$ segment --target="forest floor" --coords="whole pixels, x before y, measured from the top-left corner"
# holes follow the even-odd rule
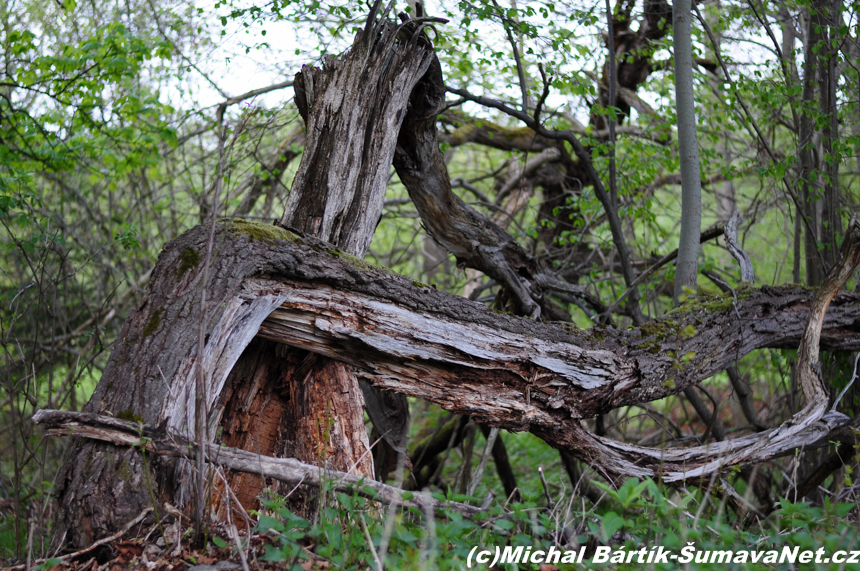
[[[118,538],[112,542],[102,543],[68,555],[31,562],[29,568],[50,571],[211,571],[266,571],[280,569],[294,569],[297,563],[304,571],[323,570],[330,568],[330,563],[317,557],[306,548],[294,562],[264,560],[267,546],[277,547],[279,543],[272,534],[251,533],[249,543],[245,534],[239,537],[247,569],[245,570],[237,548],[222,525],[212,528],[205,548],[194,547],[191,534],[180,535],[178,525],[165,526],[163,536],[157,525],[142,525],[126,534],[127,538]],[[6,571],[23,571],[27,569],[26,563],[0,568]],[[169,546],[165,543],[165,538],[172,540]]]

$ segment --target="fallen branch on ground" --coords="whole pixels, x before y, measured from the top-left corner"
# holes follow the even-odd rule
[[[448,502],[437,500],[427,493],[407,492],[393,486],[351,474],[325,469],[290,458],[276,458],[257,454],[239,449],[208,444],[205,455],[207,463],[238,471],[256,474],[294,485],[302,484],[320,488],[326,479],[332,489],[387,503],[423,509],[427,506],[437,509],[444,509],[469,517],[484,513],[483,509],[456,502]],[[109,442],[116,445],[142,447],[148,452],[165,456],[194,459],[198,445],[186,439],[146,426],[104,415],[43,409],[33,415],[33,422],[47,426],[48,435],[82,437]]]

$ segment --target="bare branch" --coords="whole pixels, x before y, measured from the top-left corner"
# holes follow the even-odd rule
[[[725,227],[725,237],[728,250],[738,263],[741,269],[741,281],[752,283],[755,280],[753,267],[750,258],[740,246],[738,242],[737,230],[741,221],[741,217],[739,211],[735,210]]]
[[[636,278],[630,286],[606,311],[606,316],[610,315],[631,292],[636,287],[642,284],[655,272],[663,266],[676,259],[678,255],[678,248],[661,258]],[[709,229],[701,233],[700,240],[700,244],[716,238],[724,233],[724,227],[720,226],[714,226]]]
[[[570,130],[550,130],[535,121],[533,117],[512,108],[503,102],[486,97],[473,95],[464,89],[447,87],[447,90],[476,103],[499,110],[519,120],[539,134],[550,139],[563,140],[570,143],[588,175],[596,194],[606,213],[615,246],[618,251],[625,283],[629,289],[635,279],[626,241],[618,214],[600,178],[593,165],[590,152],[584,147],[579,139]],[[634,289],[630,293],[634,323],[641,323],[642,319],[638,303],[638,292]]]
[[[219,104],[219,107],[223,107],[225,108],[249,99],[274,91],[290,87],[293,85],[293,80],[291,79],[264,87],[255,89],[234,97],[231,97]]]

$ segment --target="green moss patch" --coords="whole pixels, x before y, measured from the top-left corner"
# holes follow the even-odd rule
[[[286,241],[304,245],[309,245],[296,234],[278,226],[247,221],[242,219],[232,219],[224,221],[228,231],[234,235],[241,234],[247,235],[253,240],[275,247],[279,241]],[[323,249],[309,244],[315,249],[342,260],[361,271],[382,271],[394,275],[399,275],[386,268],[376,265],[356,256],[332,247]]]
[[[643,338],[649,337],[655,334],[658,342],[662,341],[668,337],[673,336],[677,331],[679,327],[679,323],[672,319],[662,319],[645,323],[640,326],[640,330]]]
[[[271,224],[266,224],[239,219],[231,219],[224,222],[228,231],[233,234],[243,234],[249,237],[253,240],[274,246],[280,241],[285,241],[305,244],[299,236],[290,231]]]
[[[187,272],[196,268],[200,262],[200,254],[195,250],[191,248],[187,248],[180,254],[179,265],[176,270],[178,278],[181,278]]]
[[[688,298],[678,307],[667,313],[667,315],[690,314],[702,311],[706,313],[716,313],[726,311],[732,308],[736,296],[731,292],[727,292],[716,295],[700,295]],[[742,283],[735,291],[738,301],[746,298],[750,295],[752,288],[749,283]]]
[[[122,411],[116,415],[117,418],[131,422],[139,423],[143,423],[143,416],[135,414],[133,408],[129,408]]]
[[[147,337],[156,331],[160,323],[162,312],[163,314],[163,309],[157,309],[152,315],[143,330],[143,338]]]

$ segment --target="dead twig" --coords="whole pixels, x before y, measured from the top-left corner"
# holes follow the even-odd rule
[[[93,550],[100,546],[113,542],[121,537],[136,525],[142,522],[147,515],[154,510],[151,506],[141,512],[137,517],[125,525],[121,530],[110,536],[101,539],[95,542],[87,548],[52,559],[54,561],[63,561],[76,558]],[[15,571],[24,570],[27,566],[24,564],[7,568],[7,571]],[[49,559],[40,559],[35,561],[30,562],[30,566],[45,563]]]

